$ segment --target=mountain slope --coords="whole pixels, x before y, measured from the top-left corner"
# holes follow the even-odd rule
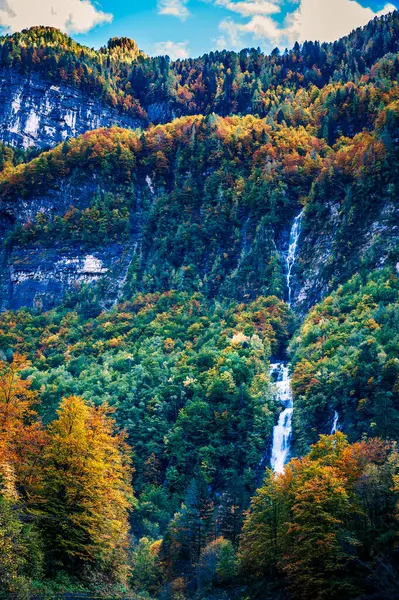
[[[171,63],[168,57],[146,57],[133,41],[126,38],[110,40],[107,46],[97,51],[80,45],[57,30],[51,28],[37,27],[0,38],[0,93],[4,107],[0,115],[0,128],[3,140],[21,147],[37,146],[46,147],[95,127],[116,124],[129,127],[147,126],[149,122],[164,123],[182,115],[218,113],[222,116],[233,114],[254,114],[281,122],[290,112],[289,107],[298,90],[320,89],[331,82],[357,82],[371,75],[382,58],[390,54],[393,61],[392,69],[398,73],[399,29],[398,12],[373,21],[333,44],[306,43],[280,56],[277,51],[268,56],[255,49],[245,49],[240,52],[212,52],[197,59],[189,59]]]
[[[353,440],[359,440],[363,435],[380,437],[384,439],[397,439],[399,435],[399,409],[398,386],[399,377],[398,354],[398,266],[369,273],[365,270],[336,291],[310,312],[292,344],[294,370],[293,381],[296,408],[295,415],[295,431],[299,453],[303,454],[312,442],[317,441],[318,433],[330,433],[335,411],[339,414],[339,427]]]
[[[284,54],[265,56],[258,51],[220,52],[173,63],[167,57],[147,58],[130,39],[114,39],[98,51],[84,47],[54,29],[38,27],[0,39],[0,75],[4,102],[0,111],[0,137],[18,148],[0,147],[0,596],[21,599],[90,592],[107,597],[180,600],[317,600],[392,599],[398,587],[399,425],[399,226],[399,16],[396,11],[332,44],[305,43]],[[277,455],[280,465],[293,456],[283,475],[266,469]]]
[[[151,127],[144,133],[116,129],[96,131],[66,143],[24,165],[6,168],[0,177],[2,227],[6,238],[0,272],[2,291],[2,308],[28,306],[46,309],[59,303],[67,292],[72,292],[77,284],[103,282],[97,293],[99,305],[104,307],[127,294],[139,291],[200,290],[208,297],[246,299],[271,294],[287,298],[283,256],[288,247],[288,234],[295,216],[305,204],[297,265],[293,285],[293,303],[301,314],[360,268],[372,268],[397,261],[397,224],[398,106],[396,101],[381,109],[373,132],[357,134],[353,139],[341,137],[332,148],[303,127],[271,126],[256,117],[186,117],[164,126]],[[393,92],[384,96],[388,103]]]
[[[109,288],[102,291],[103,305],[127,292],[177,289],[190,291],[201,289],[209,297],[254,298],[258,295],[272,293],[284,298],[285,290],[280,252],[288,246],[286,228],[298,210],[299,200],[309,193],[312,180],[321,170],[323,159],[330,151],[327,145],[303,130],[278,127],[275,131],[263,121],[252,117],[210,117],[185,117],[168,125],[151,128],[144,133],[116,129],[96,131],[66,143],[30,162],[4,171],[0,183],[2,222],[8,236],[3,252],[3,307],[35,306],[45,308],[60,302],[66,291],[72,291],[76,282],[93,282],[102,276]]]

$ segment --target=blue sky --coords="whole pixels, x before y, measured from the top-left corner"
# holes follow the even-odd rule
[[[180,56],[196,56],[217,48],[239,49],[248,46],[259,46],[267,52],[276,46],[289,47],[297,40],[314,39],[330,41],[348,33],[355,27],[365,24],[375,15],[389,12],[399,6],[399,0],[382,1],[378,0],[34,0],[0,0],[0,23],[4,31],[13,31],[33,25],[54,25],[66,31],[76,39],[90,46],[98,47],[106,43],[111,36],[126,36],[134,38],[145,52],[152,55],[168,53],[173,58]]]

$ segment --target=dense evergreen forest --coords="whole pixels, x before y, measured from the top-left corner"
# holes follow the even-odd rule
[[[0,67],[24,74],[38,72],[46,79],[80,89],[141,120],[142,129],[97,129],[45,151],[0,147],[0,519],[0,599],[22,600],[71,597],[129,598],[141,600],[391,600],[399,595],[399,156],[399,13],[394,11],[332,44],[307,43],[267,56],[254,49],[212,53],[197,59],[171,62],[168,57],[147,58],[131,39],[114,39],[98,51],[83,47],[55,29],[38,27],[0,38]],[[281,474],[270,468],[276,436],[289,428],[287,462]],[[77,257],[96,267],[96,277],[72,277]],[[52,262],[55,275],[44,270]]]

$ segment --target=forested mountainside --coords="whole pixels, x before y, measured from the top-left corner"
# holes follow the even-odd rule
[[[3,307],[35,306],[47,308],[59,303],[76,282],[99,280],[97,300],[100,307],[122,298],[125,291],[201,290],[208,297],[248,299],[267,294],[285,297],[283,262],[279,251],[288,247],[288,228],[298,209],[299,200],[307,195],[329,152],[329,146],[304,130],[278,127],[275,131],[262,120],[252,117],[221,118],[214,116],[183,118],[167,125],[152,128],[143,133],[124,130],[100,130],[67,142],[27,164],[4,170],[0,181],[3,229],[7,231],[3,254],[2,286]]]
[[[36,28],[0,38],[0,92],[11,107],[0,109],[0,598],[19,600],[86,595],[155,600],[391,600],[399,594],[399,188],[399,14],[394,11],[331,45],[309,42],[267,57],[257,50],[211,53],[201,58],[172,62],[167,57],[147,58],[130,39],[114,39],[98,51],[85,48],[53,28]]]
[[[212,52],[199,58],[171,62],[168,57],[148,57],[141,52],[134,41],[126,38],[112,38],[107,46],[97,51],[80,45],[67,36],[52,28],[37,27],[0,38],[0,129],[2,140],[18,147],[48,147],[88,130],[103,126],[145,127],[150,123],[163,123],[184,115],[215,113],[224,116],[235,114],[254,114],[271,121],[308,124],[308,109],[317,96],[317,90],[329,84],[361,83],[365,85],[370,78],[396,79],[399,71],[399,15],[395,12],[373,21],[333,44],[308,42],[282,54],[277,50],[269,56],[256,49],[244,49],[239,53],[228,51]],[[341,97],[330,119],[325,115],[323,136],[331,142],[335,138],[334,117],[353,92],[339,89]],[[341,132],[352,136],[356,129],[356,116],[347,111],[347,120]],[[335,90],[330,88],[327,110],[335,104]],[[371,109],[362,127],[372,125],[374,113]],[[300,107],[295,107],[298,92],[300,97]]]
[[[296,435],[298,450],[301,454],[309,449],[309,444],[317,441],[319,431],[330,432],[333,411],[337,412],[342,429],[348,434],[350,440],[358,440],[364,434],[389,439],[397,439],[399,423],[398,370],[399,366],[397,321],[398,317],[398,286],[397,269],[386,268],[368,274],[364,271],[336,290],[308,314],[298,334],[292,341],[293,372],[293,388],[296,401]]]
[[[92,302],[106,309],[127,293],[165,291],[172,289],[191,292],[199,290],[210,298],[253,299],[260,295],[274,295],[287,300],[284,256],[287,252],[290,225],[303,204],[302,240],[293,282],[294,304],[302,314],[329,290],[361,268],[372,268],[387,261],[392,264],[397,262],[398,183],[397,179],[399,103],[395,98],[396,85],[384,97],[372,132],[361,132],[352,138],[342,137],[332,146],[303,126],[271,125],[256,117],[187,117],[137,133],[118,129],[93,131],[63,144],[26,164],[5,167],[0,177],[1,225],[6,240],[1,253],[0,285],[3,309],[25,306],[47,309],[56,305],[80,283],[97,283],[97,290],[91,289]]]

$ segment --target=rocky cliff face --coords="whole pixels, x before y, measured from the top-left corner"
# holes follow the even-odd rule
[[[18,225],[25,225],[33,221],[38,214],[46,215],[53,219],[57,216],[63,216],[71,206],[81,209],[88,207],[98,186],[94,175],[90,175],[82,182],[82,178],[63,181],[58,188],[44,193],[38,193],[8,202],[3,202],[0,214],[0,237],[3,241],[0,247],[0,311],[25,307],[34,308],[41,311],[50,309],[60,304],[67,293],[72,293],[85,284],[94,284],[102,280],[105,286],[103,307],[109,306],[120,297],[128,268],[131,260],[132,244],[129,239],[119,243],[114,241],[100,246],[88,243],[84,244],[69,241],[53,239],[44,244],[30,243],[23,245],[7,244],[7,235]]]
[[[185,281],[186,266],[170,272],[170,265],[160,258],[159,247],[162,242],[149,228],[149,210],[161,202],[154,189],[149,175],[136,189],[134,206],[131,213],[132,229],[127,238],[101,245],[76,243],[54,239],[20,245],[16,243],[4,244],[0,252],[0,310],[30,307],[42,311],[57,306],[67,294],[78,290],[82,284],[99,284],[101,288],[101,307],[107,308],[121,298],[126,285],[134,285],[137,290],[152,291],[154,277],[162,281],[162,289],[190,289],[190,280]],[[312,218],[305,214],[299,239],[296,264],[292,274],[292,305],[299,316],[304,316],[310,308],[329,293],[339,283],[344,282],[364,263],[370,268],[383,266],[392,259],[392,253],[399,243],[399,208],[386,204],[373,222],[364,224],[351,265],[347,264],[342,256],[332,258],[342,224],[343,214],[337,205],[330,203],[328,218],[323,220],[322,226],[316,227]],[[217,292],[209,283],[210,275],[206,272],[200,285],[205,293],[213,293],[246,299],[254,289],[261,295],[260,282],[271,277],[264,268],[273,253],[281,254],[283,260],[287,249],[289,229],[275,236],[275,242],[265,240],[264,232],[248,227],[248,219],[240,225],[245,234],[245,243],[235,265],[227,272]],[[57,190],[24,198],[8,205],[4,204],[0,222],[0,235],[4,240],[18,223],[23,225],[34,221],[38,214],[48,214],[53,220],[56,215],[63,216],[71,205],[83,210],[89,206],[96,189],[97,180],[92,175],[82,185],[73,180],[64,181]],[[206,265],[212,255],[208,247],[198,260]],[[151,200],[144,211],[141,202],[144,191]],[[177,241],[179,233],[169,232]],[[265,252],[260,254],[259,247]]]
[[[48,80],[32,72],[25,76],[12,69],[1,68],[0,73],[0,139],[4,142],[13,146],[26,149],[30,147],[51,147],[71,137],[77,136],[89,130],[116,125],[129,128],[136,128],[142,125],[140,121],[119,113],[108,106],[74,88],[62,85],[54,85]]]
[[[363,221],[353,226],[353,237],[349,243],[352,245],[350,257],[343,252],[340,234],[347,218],[344,209],[336,202],[326,201],[326,216],[322,222],[315,223],[314,216],[305,216],[298,251],[298,263],[294,276],[294,300],[293,305],[296,312],[304,317],[308,310],[321,300],[339,284],[344,283],[352,276],[361,269],[371,270],[389,264],[395,264],[399,242],[399,208],[396,202],[382,202],[379,210],[369,219],[365,214]]]
[[[59,246],[49,249],[37,248],[17,249],[12,252],[8,260],[8,298],[6,304],[7,308],[16,309],[26,306],[32,307],[40,311],[56,306],[65,296],[66,292],[72,292],[82,284],[92,284],[108,276],[112,276],[114,282],[118,282],[118,274],[123,279],[124,250],[121,245],[115,244],[104,248],[91,251],[85,248],[79,247],[65,249]],[[118,286],[116,286],[108,298],[103,300],[111,301],[111,294],[116,301],[118,295]]]
[[[47,310],[59,304],[67,294],[78,290],[82,284],[101,284],[102,305],[105,309],[122,297],[126,285],[135,281],[138,289],[152,291],[151,280],[168,267],[159,258],[158,247],[161,241],[148,235],[148,215],[132,212],[131,218],[140,226],[126,239],[99,246],[95,245],[64,242],[55,239],[40,243],[3,245],[0,254],[0,310],[17,309],[25,306],[41,310]],[[357,270],[338,257],[333,264],[331,259],[342,217],[337,206],[331,206],[330,218],[325,220],[321,230],[314,227],[311,220],[304,220],[298,247],[297,263],[292,276],[292,305],[299,316],[304,316],[308,310],[341,282],[345,282]],[[0,235],[4,240],[17,223],[28,223],[40,213],[64,215],[71,204],[84,208],[89,205],[95,184],[89,181],[85,187],[64,186],[57,192],[20,201],[13,207],[9,206],[0,219]],[[399,243],[399,208],[385,206],[378,218],[371,224],[365,225],[356,253],[357,268],[364,264],[374,267],[381,267],[392,259],[392,252]],[[267,261],[267,251],[263,260],[258,252],[259,236],[250,231],[246,237],[245,260],[241,257],[234,269],[227,274],[219,293],[234,297],[233,286],[239,297],[245,300],[249,293],[242,282],[249,277],[249,270],[253,271],[253,286],[259,286],[258,275],[265,270],[260,264]],[[163,289],[186,289],[182,268],[164,275]],[[284,235],[276,239],[275,251],[285,254],[288,236]],[[210,255],[206,254],[201,260],[208,261]],[[259,258],[250,261],[252,255]]]

